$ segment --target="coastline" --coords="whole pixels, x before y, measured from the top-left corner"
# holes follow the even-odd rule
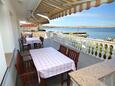
[[[63,27],[65,28],[59,27],[61,28],[56,27],[58,28],[42,28],[45,29],[47,31],[59,32],[68,33],[68,32],[70,33],[74,33],[78,32],[76,33],[82,32],[86,32],[88,36],[88,38],[101,39],[108,40],[108,38],[113,39],[115,39],[115,28],[69,28]]]
[[[115,26],[105,26],[107,27],[103,26],[43,26],[43,28],[115,28]]]

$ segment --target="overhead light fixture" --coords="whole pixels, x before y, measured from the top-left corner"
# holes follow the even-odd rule
[[[31,23],[24,20],[21,20],[19,21],[20,25],[25,24],[31,24]]]
[[[48,17],[41,14],[37,13],[37,15],[49,20],[50,20]]]

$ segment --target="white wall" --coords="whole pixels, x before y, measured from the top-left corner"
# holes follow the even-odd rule
[[[6,65],[4,53],[2,41],[1,36],[1,32],[0,35],[0,84],[2,80],[7,67]]]
[[[7,69],[5,58],[5,53],[13,53],[14,49],[18,49],[19,48],[18,39],[19,36],[17,26],[18,26],[17,21],[15,10],[13,9],[10,3],[10,0],[3,0],[5,1],[2,5],[0,2],[0,31],[1,35],[0,38],[1,36],[0,41],[0,70],[1,68],[0,73],[0,79],[1,81],[4,74],[6,67]],[[15,86],[16,76],[15,64],[15,59],[12,60],[14,61],[12,61],[10,66],[8,66],[8,71],[7,71],[3,82],[2,85],[0,85],[1,86]],[[12,58],[11,56],[10,58]]]
[[[0,31],[2,35],[3,44],[5,53],[13,52],[14,48],[17,47],[18,49],[17,45],[18,46],[17,41],[18,37],[17,32],[16,28],[17,30],[16,24],[17,26],[16,22],[16,18],[15,13],[11,10],[13,9],[9,7],[11,7],[8,3],[10,2],[5,2],[5,3],[0,5]]]
[[[15,60],[17,52],[17,50],[14,51],[13,59],[9,67],[8,68],[7,72],[4,78],[4,80],[2,84],[2,86],[15,86],[16,84],[16,77],[17,73],[15,67]]]
[[[0,31],[2,35],[2,37],[4,49],[5,52],[12,52],[14,48],[14,42],[12,33],[11,24],[9,18],[9,13],[7,7],[4,5],[3,4],[0,8],[0,13],[1,11],[0,16],[0,20],[1,18],[0,23]]]

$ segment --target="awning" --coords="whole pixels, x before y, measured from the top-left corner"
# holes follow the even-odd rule
[[[34,12],[34,16],[42,23],[48,23],[48,20],[47,20],[42,17],[40,19],[40,16],[36,15],[38,13],[48,17],[51,19],[53,19],[61,17],[72,14],[72,13],[81,12],[82,10],[86,10],[92,7],[96,7],[104,3],[109,3],[115,1],[115,0],[42,0],[41,2]]]

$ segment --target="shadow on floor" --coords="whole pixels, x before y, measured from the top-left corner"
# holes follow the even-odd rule
[[[47,86],[61,86],[61,77],[59,76],[54,76],[56,77],[52,77],[48,79],[47,80]],[[20,77],[17,77],[16,86],[23,86],[20,79],[18,78]],[[35,83],[30,85],[26,85],[29,86],[39,86],[38,82]],[[67,84],[68,83],[64,82],[63,86],[67,86]]]

